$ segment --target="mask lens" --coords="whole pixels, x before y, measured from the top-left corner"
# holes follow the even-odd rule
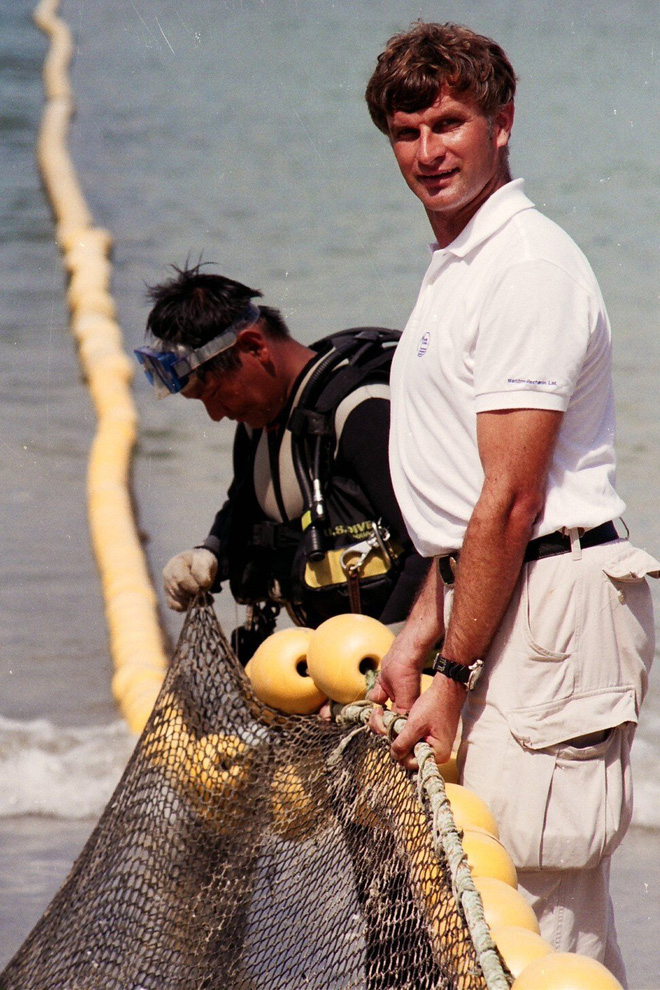
[[[177,355],[171,352],[160,352],[146,347],[135,350],[136,357],[144,369],[147,379],[154,388],[158,397],[162,397],[179,392],[189,380],[190,374],[178,374],[175,367],[181,360]]]

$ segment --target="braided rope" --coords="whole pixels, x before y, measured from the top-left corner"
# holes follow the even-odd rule
[[[485,917],[480,895],[475,886],[447,796],[443,779],[438,769],[433,750],[426,742],[420,741],[413,748],[419,767],[417,786],[420,803],[428,800],[432,815],[432,832],[433,846],[437,856],[446,858],[451,875],[453,893],[464,914],[488,990],[508,990],[510,984],[505,974]],[[333,760],[338,763],[344,751],[358,732],[364,731],[374,706],[370,701],[359,701],[343,707],[336,720],[342,725],[357,725],[356,730],[345,737],[333,755]],[[406,716],[384,709],[382,716],[390,740],[397,735],[406,723]]]

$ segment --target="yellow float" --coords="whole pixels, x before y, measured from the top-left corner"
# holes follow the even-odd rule
[[[311,763],[309,768],[290,765],[279,767],[273,775],[271,783],[272,829],[279,837],[294,841],[303,839],[315,825],[321,807],[326,804],[327,795],[323,781],[316,775],[312,780],[306,770],[311,769]],[[330,809],[325,809],[320,814],[328,814]]]
[[[106,254],[110,252],[113,246],[113,238],[110,232],[100,227],[82,227],[77,229],[70,229],[59,238],[60,246],[65,253],[78,250],[86,252]]]
[[[173,694],[167,693],[162,697],[157,711],[154,715],[149,731],[144,737],[142,747],[142,753],[153,765],[170,770],[174,770],[175,764],[180,761],[180,753],[192,753],[193,741],[184,720],[183,713]]]
[[[70,277],[67,296],[72,316],[71,329],[78,342],[80,364],[89,386],[98,418],[88,476],[89,513],[92,540],[102,578],[107,614],[112,613],[110,644],[117,675],[115,689],[121,699],[122,709],[132,731],[141,732],[153,707],[167,665],[156,604],[130,497],[129,474],[137,413],[127,385],[134,372],[122,348],[122,332],[115,322],[115,304],[110,292],[111,265],[107,258],[112,248],[112,236],[105,230],[95,226],[66,145],[74,105],[67,70],[74,46],[67,24],[56,16],[57,0],[41,0],[34,14],[35,22],[50,36],[51,42],[44,66],[43,79],[47,97],[38,137],[37,158],[56,221],[56,235]],[[144,599],[138,615],[132,610],[119,618],[115,598],[107,595],[105,585],[115,572],[129,572],[152,596]],[[138,671],[137,658],[143,658],[144,676]]]
[[[517,888],[517,873],[511,857],[503,845],[493,836],[484,830],[475,828],[464,829],[462,840],[462,844],[473,877],[491,877],[502,880],[513,888]]]
[[[486,921],[491,929],[507,926],[513,926],[526,929],[537,934],[540,932],[538,920],[531,906],[520,892],[509,884],[500,879],[488,876],[473,876],[473,882],[481,897]]]
[[[186,724],[184,716],[173,695],[167,694],[161,701],[150,730],[143,740],[142,752],[152,765],[164,770],[168,781],[182,797],[188,800],[201,816],[215,818],[221,806],[235,799],[235,795],[248,781],[254,752],[243,740],[231,733],[210,733],[198,739]]]
[[[537,933],[526,928],[506,925],[491,929],[491,935],[503,960],[514,979],[535,959],[542,958],[556,950]]]
[[[342,704],[347,704],[365,697],[367,689],[366,674],[377,670],[394,639],[394,635],[389,628],[370,616],[350,613],[332,617],[321,624],[312,634],[307,651],[307,661],[309,673],[319,689],[327,697]]]
[[[234,799],[236,791],[248,783],[252,752],[246,743],[234,734],[226,733],[214,733],[202,736],[181,765],[181,781],[184,785],[187,793],[194,798],[197,810],[205,817],[215,815],[222,805]]]
[[[246,667],[246,673],[258,698],[269,706],[290,714],[310,714],[318,709],[328,697],[319,688],[308,673],[308,647],[313,630],[303,627],[278,630],[261,643]]]
[[[457,763],[457,753],[452,753],[449,760],[446,762],[441,764],[437,764],[439,772],[443,778],[446,784],[452,783],[454,784],[458,784],[460,779]]]
[[[445,786],[447,797],[450,803],[455,823],[458,829],[483,829],[497,839],[499,838],[499,831],[496,820],[487,804],[475,793],[467,788],[456,783],[446,782]]]
[[[621,984],[600,962],[582,955],[570,953],[551,953],[528,964],[514,981],[511,990],[622,990]]]

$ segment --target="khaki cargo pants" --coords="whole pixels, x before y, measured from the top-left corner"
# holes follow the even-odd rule
[[[559,950],[579,952],[601,960],[625,985],[625,971],[617,943],[609,891],[610,856],[624,837],[632,815],[630,751],[654,653],[654,627],[650,591],[645,577],[660,574],[660,563],[624,539],[583,551],[575,541],[573,552],[525,564],[513,598],[487,657],[485,673],[465,704],[459,763],[463,783],[481,795],[490,805],[499,823],[501,839],[518,867],[520,887],[537,911],[543,937]]]

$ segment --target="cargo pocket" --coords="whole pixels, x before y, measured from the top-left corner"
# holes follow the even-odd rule
[[[581,745],[578,741],[565,743],[555,748],[556,758],[548,795],[540,857],[540,868],[549,870],[588,869],[597,866],[603,857],[611,854],[624,836],[632,816],[632,791],[630,767],[630,750],[635,726],[627,724],[606,731],[605,739],[594,744]]]
[[[578,649],[581,596],[580,577],[577,569],[568,574],[560,562],[544,560],[527,566],[524,570],[520,606],[520,614],[523,624],[524,648],[520,684],[524,686],[524,693],[512,707],[532,706],[571,696],[575,688],[575,665],[573,659]]]
[[[610,603],[614,631],[620,660],[622,678],[636,684],[641,673],[643,682],[642,693],[646,692],[646,675],[652,666],[655,644],[655,633],[651,593],[646,577],[660,577],[660,562],[646,551],[626,544],[624,551],[602,565],[602,570],[609,580],[611,590]],[[642,664],[646,671],[639,669]]]
[[[463,713],[463,738],[459,749],[458,760],[461,783],[481,796],[490,807],[497,821],[501,839],[518,869],[539,870],[545,813],[556,759],[555,751],[548,749],[532,749],[522,744],[511,732],[507,719],[491,706],[473,706],[470,701]]]
[[[603,565],[603,570],[613,581],[624,584],[633,584],[641,582],[647,577],[660,578],[660,562],[645,550],[628,545],[623,553]]]

